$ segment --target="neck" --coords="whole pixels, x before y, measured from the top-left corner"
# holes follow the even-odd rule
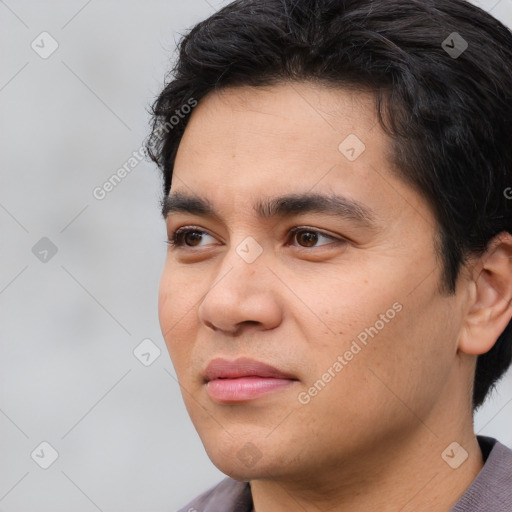
[[[378,510],[382,512],[425,512],[450,510],[474,480],[483,466],[482,455],[470,420],[463,425],[445,425],[434,432],[423,423],[410,435],[388,440],[376,449],[372,449],[339,463],[320,472],[316,470],[290,479],[280,478],[259,479],[251,481],[251,489],[254,505],[254,512],[283,512],[291,510],[343,512],[361,512]],[[467,459],[455,469],[461,460],[461,449],[455,445],[450,449],[446,449],[456,441],[468,454]]]

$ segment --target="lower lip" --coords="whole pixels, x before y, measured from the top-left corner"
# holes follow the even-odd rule
[[[287,387],[294,382],[293,380],[277,378],[249,377],[241,377],[232,379],[216,379],[208,382],[206,386],[209,396],[216,401],[225,403],[247,401]]]

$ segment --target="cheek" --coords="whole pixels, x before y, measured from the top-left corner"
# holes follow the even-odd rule
[[[191,313],[193,310],[193,302],[186,293],[187,288],[180,273],[173,270],[170,265],[166,265],[163,271],[160,281],[158,297],[158,312],[160,328],[173,362],[178,355],[188,344],[179,342],[190,328]]]
[[[172,304],[173,300],[173,296],[170,276],[169,272],[164,269],[160,279],[158,298],[158,313],[161,331],[167,344],[169,330],[171,329],[174,320],[173,315],[175,309]]]
[[[186,319],[188,315],[200,299],[202,293],[201,281],[198,277],[196,272],[185,269],[172,261],[169,258],[164,267],[160,280],[158,302],[158,308],[160,324],[168,329],[175,326],[172,330],[182,328],[182,321]]]
[[[399,294],[388,285],[381,287],[369,285],[370,279],[366,278],[367,274],[355,275],[353,271],[349,277],[340,277],[340,271],[336,269],[331,275],[327,274],[323,280],[322,284],[314,283],[304,284],[303,289],[299,289],[297,295],[305,298],[305,302],[311,309],[309,317],[314,321],[303,324],[313,334],[313,327],[320,327],[325,335],[316,342],[321,343],[327,348],[330,344],[333,348],[341,349],[359,336],[362,341],[371,338],[368,330],[375,332],[375,323],[379,333],[388,330],[389,325],[395,321],[396,317],[400,316],[398,300]],[[379,315],[385,315],[382,321]]]
[[[341,355],[343,369],[336,374],[346,376],[335,379],[341,386],[345,386],[345,378],[367,380],[372,392],[377,394],[390,393],[378,377],[391,387],[420,395],[425,382],[434,379],[442,383],[450,358],[450,333],[445,330],[450,326],[451,309],[449,304],[435,293],[435,282],[425,282],[422,289],[410,294],[410,286],[403,278],[394,280],[378,281],[378,276],[367,273],[365,278],[361,275],[340,279],[327,279],[329,286],[316,286],[315,312],[322,322],[301,320],[304,329],[308,334],[309,352],[314,355],[314,370],[307,376],[311,379],[318,379],[334,365]],[[311,298],[311,293],[301,289],[302,296]],[[320,325],[322,334],[317,330]]]

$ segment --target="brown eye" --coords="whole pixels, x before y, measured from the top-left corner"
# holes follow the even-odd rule
[[[174,232],[170,238],[167,242],[170,245],[176,247],[199,247],[205,236],[213,238],[207,233],[203,231],[198,229],[184,228],[180,228]]]
[[[201,232],[195,231],[189,231],[181,234],[181,239],[184,240],[186,245],[190,246],[194,246],[199,245],[200,241],[201,243],[202,236]]]
[[[301,227],[303,228],[295,228],[291,230],[292,239],[294,239],[301,248],[313,248],[320,247],[343,241],[333,236],[328,235],[316,230],[312,229],[308,229]],[[329,242],[318,245],[322,238]]]
[[[315,246],[318,241],[318,234],[310,231],[303,231],[296,233],[296,238],[299,243],[304,246],[309,247]]]

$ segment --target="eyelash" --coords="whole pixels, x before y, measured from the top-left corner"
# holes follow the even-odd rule
[[[211,236],[213,236],[201,229],[191,226],[193,227],[183,227],[178,229],[173,233],[171,235],[170,239],[164,242],[174,248],[180,248],[185,247],[188,249],[193,250],[195,246],[186,246],[183,241],[183,238],[190,233],[198,233],[202,235],[205,234]],[[296,234],[301,232],[314,233],[331,239],[338,243],[344,243],[348,240],[330,235],[316,229],[303,226],[298,226],[291,229],[289,233],[292,239]],[[332,244],[325,244],[318,247],[309,247],[297,246],[301,249],[305,249],[305,250],[318,248],[330,245]]]

